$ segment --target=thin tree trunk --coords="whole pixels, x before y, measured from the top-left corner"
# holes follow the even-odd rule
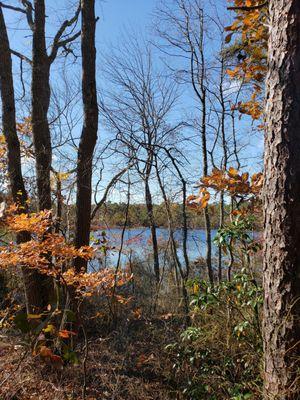
[[[300,71],[300,0],[270,0],[270,29],[268,63],[266,121],[267,130],[265,144],[265,154],[264,215],[265,219],[264,248],[264,289],[265,293],[263,329],[264,333],[265,399],[272,400],[295,400],[300,398],[299,370],[300,362],[300,218]]]
[[[222,57],[221,64],[220,81],[219,90],[220,94],[221,116],[221,135],[223,154],[223,163],[222,167],[225,171],[227,170],[228,156],[227,142],[226,137],[225,120],[226,110],[225,103],[223,86],[224,82],[224,76],[225,72],[224,67],[224,60]],[[224,194],[222,191],[220,194],[220,206],[219,210],[220,214],[219,223],[219,228],[222,228],[224,224]],[[222,249],[219,245],[218,252],[218,278],[219,284],[222,280]]]
[[[97,140],[98,124],[98,109],[97,98],[96,75],[96,59],[95,36],[96,27],[95,8],[95,0],[82,0],[81,6],[82,10],[82,27],[81,40],[82,62],[82,96],[84,112],[84,119],[81,137],[78,150],[77,173],[76,221],[75,224],[75,246],[78,248],[82,246],[89,245],[90,241],[91,211],[92,181],[93,155]],[[83,270],[87,270],[87,262],[80,258],[75,259],[75,267],[77,271]]]
[[[209,279],[211,284],[215,283],[214,282],[214,278],[212,266],[212,254],[211,231],[211,226],[209,210],[206,206],[203,212],[204,216],[205,229],[206,237],[206,263],[208,274]],[[203,172],[203,176],[208,176],[208,164],[207,149],[206,126],[206,92],[204,88],[202,90],[202,115],[201,132],[202,154]]]
[[[224,214],[225,216],[224,209],[224,193],[222,192],[220,193],[220,197],[219,214],[220,212],[219,221],[219,228],[222,228],[224,224]],[[218,282],[221,283],[222,279],[223,272],[222,269],[222,250],[221,246],[219,246],[218,251]]]
[[[153,210],[153,206],[152,197],[149,185],[149,179],[147,175],[145,178],[145,196],[148,218],[150,226],[152,242],[153,253],[154,263],[154,272],[156,280],[157,285],[159,284],[160,278],[159,254],[158,247],[157,234]]]
[[[185,262],[186,272],[186,280],[189,276],[190,268],[190,264],[187,250],[188,234],[188,228],[187,205],[187,183],[180,169],[176,160],[168,149],[164,147],[164,149],[166,153],[170,159],[174,167],[177,172],[182,184],[182,219],[183,225],[182,223],[183,245],[183,254]]]
[[[7,146],[8,172],[10,191],[14,202],[20,206],[19,211],[24,213],[28,213],[27,195],[22,174],[20,144],[17,133],[16,126],[15,98],[14,93],[14,86],[12,68],[12,63],[10,49],[6,26],[1,6],[0,7],[0,85],[2,108],[2,126]],[[44,294],[45,292],[40,275],[34,271],[23,266],[22,269],[25,290],[26,308],[28,313],[32,312],[45,303]],[[16,239],[19,244],[29,241],[31,237],[29,233],[24,231],[18,234]]]
[[[177,252],[176,243],[174,235],[174,227],[172,214],[168,198],[162,181],[158,169],[157,160],[155,160],[156,173],[159,185],[164,201],[166,211],[168,220],[169,235],[171,240],[171,246],[174,258],[176,271],[177,270],[176,265],[180,273],[181,278],[181,282],[182,296],[184,303],[184,309],[186,321],[185,321],[188,326],[190,322],[189,311],[189,300],[188,293],[186,287],[186,282],[188,277],[189,269],[189,264],[186,265],[186,271],[184,271]]]

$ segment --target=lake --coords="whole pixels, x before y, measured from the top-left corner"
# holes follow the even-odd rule
[[[130,256],[141,260],[146,259],[147,255],[152,251],[151,234],[150,228],[144,227],[138,228],[127,229],[125,232],[123,249],[121,259],[122,264],[124,264],[128,261]],[[205,237],[205,230],[201,229],[189,229],[188,234],[187,248],[189,259],[192,262],[201,257],[205,257],[206,250]],[[105,261],[107,266],[115,266],[117,263],[119,250],[121,242],[122,229],[115,228],[105,229],[105,236],[109,247],[114,247],[114,249],[109,251]],[[168,228],[157,228],[157,233],[159,245],[166,244],[169,236]],[[183,239],[182,231],[179,229],[175,231],[175,237],[178,247],[178,253],[179,257],[183,262],[182,237]],[[97,231],[93,233],[92,241],[93,245],[103,238],[102,231]],[[218,247],[212,244],[213,250],[213,257],[217,255]],[[216,230],[212,230],[212,238],[214,238],[217,232]]]

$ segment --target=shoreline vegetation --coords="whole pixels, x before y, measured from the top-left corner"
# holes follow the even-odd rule
[[[100,212],[97,212],[91,224],[91,230],[93,231],[122,228],[124,225],[124,217],[127,205],[124,203],[119,203],[107,202],[101,210]],[[126,225],[126,229],[149,228],[150,226],[147,211],[146,204],[141,203],[129,204],[128,215]],[[205,229],[205,222],[203,212],[197,213],[188,209],[186,213],[187,219],[188,229]],[[155,224],[157,228],[168,228],[168,222],[165,213],[165,207],[164,202],[160,204],[154,204],[153,209]],[[209,213],[211,217],[211,229],[219,229],[220,213],[220,203],[213,203],[208,206]],[[175,229],[182,229],[182,205],[177,203],[172,203],[173,227]],[[229,222],[230,209],[230,205],[225,205],[224,209],[225,217],[225,222]],[[258,220],[256,224],[257,231],[261,229],[262,221]]]

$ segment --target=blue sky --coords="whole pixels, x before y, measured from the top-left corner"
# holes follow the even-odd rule
[[[98,15],[103,19],[99,21],[97,36],[98,40],[101,44],[103,35],[105,40],[112,40],[116,39],[120,30],[126,25],[138,26],[142,28],[149,24],[149,16],[156,3],[156,0],[105,0],[103,1],[97,0],[97,9]]]
[[[152,20],[151,15],[158,0],[96,0],[96,14],[100,18],[97,25],[97,35],[96,40],[98,54],[100,59],[102,53],[109,53],[110,46],[119,43],[125,30],[152,35],[151,28]],[[9,35],[11,42],[11,47],[30,56],[30,32],[25,23],[23,17],[6,10],[5,15],[9,31]],[[75,8],[70,6],[77,4],[76,0],[46,0],[47,22],[47,33],[51,40],[62,20],[72,15]],[[190,169],[194,177],[199,177],[201,169],[200,152],[200,147],[191,147],[186,149],[186,155],[191,161]],[[207,12],[213,12],[214,7],[217,7],[218,13],[223,14],[226,10],[226,0],[204,0],[204,4]],[[258,153],[258,149],[262,149],[262,138],[256,136],[250,139],[252,143],[247,149],[246,155],[252,156]],[[189,109],[193,101],[193,94],[187,91],[183,97],[182,103]],[[249,123],[249,119],[245,119],[239,125],[239,129],[243,131],[245,136],[251,131],[251,127]],[[61,71],[59,62],[53,66],[53,75],[59,84]],[[80,61],[77,67],[73,65],[70,74],[74,74],[74,79],[80,76]],[[103,188],[111,176],[109,165],[104,177]],[[107,134],[100,124],[100,141]],[[103,84],[103,79],[100,70],[97,79],[99,84]],[[257,170],[256,162],[250,162],[251,166],[250,169]],[[18,72],[19,64],[15,60],[16,76],[18,79]],[[7,3],[18,5],[18,0],[7,1]],[[29,74],[26,84],[29,91],[30,77]],[[81,122],[78,127],[80,133]],[[99,67],[102,62],[98,61]],[[81,79],[77,79],[79,83]]]

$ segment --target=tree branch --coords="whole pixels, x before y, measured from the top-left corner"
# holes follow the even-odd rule
[[[26,10],[22,8],[8,5],[1,2],[0,3],[0,7],[15,11],[20,12],[26,14]]]
[[[33,8],[32,3],[28,0],[21,0],[23,5],[24,5],[28,24],[32,31],[34,29],[33,12]]]
[[[105,190],[104,194],[102,198],[96,205],[92,212],[91,217],[91,221],[95,218],[96,214],[105,202],[107,198],[109,191],[117,182],[131,166],[132,165],[129,165],[113,177],[107,186]]]
[[[15,55],[16,56],[22,60],[25,61],[31,65],[32,63],[32,61],[26,56],[12,49],[10,49],[11,54]]]
[[[53,62],[57,55],[58,50],[61,46],[62,47],[76,39],[80,35],[80,31],[70,37],[65,39],[66,40],[61,40],[61,38],[67,28],[68,27],[72,26],[78,19],[81,9],[81,4],[79,1],[79,4],[74,16],[69,20],[65,20],[57,32],[55,36],[53,41],[52,48],[49,58],[50,62]]]

